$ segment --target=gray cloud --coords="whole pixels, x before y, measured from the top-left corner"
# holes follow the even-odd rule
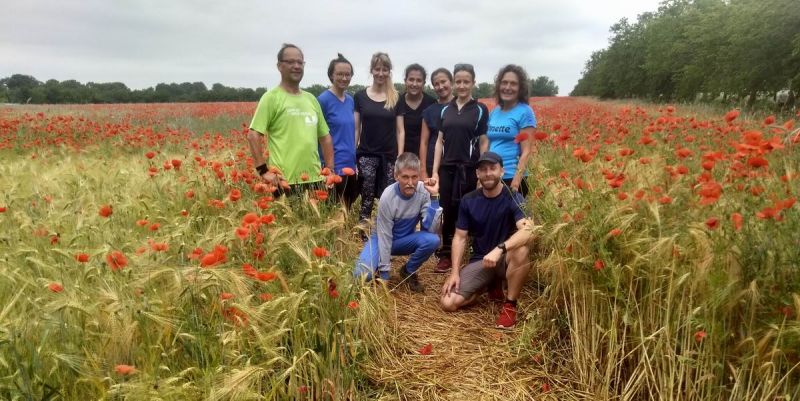
[[[553,2],[520,0],[479,2],[407,0],[401,3],[376,0],[321,1],[317,0],[271,2],[239,1],[88,0],[77,2],[50,0],[29,0],[5,6],[6,10],[0,17],[0,77],[22,72],[43,80],[51,79],[103,82],[120,81],[133,88],[144,88],[162,82],[202,81],[209,85],[219,82],[229,86],[256,87],[277,85],[279,78],[275,66],[275,55],[282,42],[292,42],[302,46],[307,62],[304,85],[329,83],[325,74],[328,61],[340,51],[354,63],[355,72],[354,83],[369,84],[368,64],[371,54],[379,50],[389,52],[395,65],[395,82],[401,79],[403,66],[418,61],[430,70],[441,66],[451,68],[454,63],[464,61],[475,64],[478,81],[490,81],[503,64],[514,63],[524,65],[532,76],[547,75],[555,80],[564,95],[575,85],[589,53],[607,45],[609,26],[624,16],[634,21],[637,14],[657,9],[658,0],[620,0],[602,3],[584,0],[564,0]]]

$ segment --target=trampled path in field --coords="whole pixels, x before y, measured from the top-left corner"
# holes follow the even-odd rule
[[[536,317],[538,293],[531,282],[524,288],[519,304],[520,315],[517,327],[512,330],[498,330],[494,324],[500,306],[489,301],[484,294],[475,305],[455,313],[445,313],[439,307],[439,294],[447,274],[432,273],[435,261],[432,257],[420,270],[420,278],[425,287],[424,294],[411,293],[405,285],[401,284],[396,269],[392,273],[389,313],[391,317],[387,323],[394,325],[392,332],[397,336],[386,352],[380,352],[381,359],[365,367],[375,386],[386,390],[383,399],[420,400],[524,400],[541,399],[543,386],[548,387],[549,380],[527,354],[514,352],[523,335],[523,326]],[[421,355],[421,348],[428,344],[432,345],[430,355]],[[397,260],[392,266],[403,266]]]

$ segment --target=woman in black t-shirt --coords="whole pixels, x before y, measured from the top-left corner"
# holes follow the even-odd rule
[[[428,107],[436,102],[434,98],[423,92],[426,78],[426,70],[420,65],[415,63],[406,67],[405,72],[405,82],[406,92],[399,97],[397,108],[397,115],[402,124],[398,124],[398,154],[405,152],[410,152],[419,156],[421,134],[423,115],[423,111]]]
[[[480,155],[488,150],[489,144],[487,136],[488,108],[471,97],[475,82],[474,68],[469,64],[456,64],[453,70],[455,98],[442,109],[438,125],[439,133],[435,148],[432,177],[440,186],[440,204],[443,210],[442,246],[438,254],[439,262],[434,271],[440,273],[448,272],[452,266],[450,251],[461,197],[477,188],[477,179],[475,168]]]
[[[375,198],[379,198],[386,186],[394,182],[393,168],[398,149],[397,127],[400,121],[396,114],[396,107],[399,97],[391,79],[392,64],[387,53],[378,52],[372,56],[370,68],[373,79],[372,85],[354,95],[354,111],[357,163],[361,185],[361,206],[359,216],[361,223],[368,221],[371,216]]]

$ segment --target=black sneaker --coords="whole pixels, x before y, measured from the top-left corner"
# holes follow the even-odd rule
[[[409,274],[406,270],[405,266],[400,270],[400,274],[404,282],[412,292],[419,293],[424,293],[424,287],[419,281],[417,274]]]

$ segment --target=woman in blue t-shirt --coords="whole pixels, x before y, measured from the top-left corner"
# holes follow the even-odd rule
[[[357,177],[354,173],[356,169],[356,152],[354,132],[355,127],[354,118],[354,99],[346,91],[349,86],[353,73],[352,64],[339,53],[338,57],[329,63],[328,76],[332,84],[329,89],[320,94],[318,98],[324,117],[329,128],[333,142],[334,154],[335,174],[342,176],[342,181],[335,186],[336,198],[342,201],[349,211],[358,195]]]
[[[453,100],[452,85],[453,77],[449,70],[445,68],[437,68],[431,75],[431,84],[438,97],[437,102],[427,107],[423,112],[423,119],[421,129],[419,154],[421,163],[421,170],[424,180],[432,176],[432,171],[435,145],[438,137],[438,123],[443,107]]]
[[[490,142],[490,150],[500,155],[503,159],[504,172],[503,181],[514,191],[518,191],[525,197],[528,192],[528,186],[526,181],[528,160],[531,152],[531,146],[533,133],[536,126],[536,119],[532,109],[528,104],[528,75],[522,67],[512,64],[502,67],[495,79],[495,96],[498,105],[489,115],[487,135]]]

